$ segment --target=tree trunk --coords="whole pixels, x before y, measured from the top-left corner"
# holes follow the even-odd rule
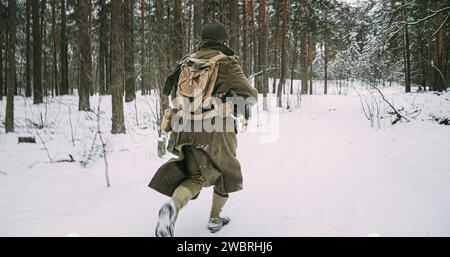
[[[308,82],[307,78],[308,68],[308,39],[306,31],[303,28],[301,32],[300,44],[301,54],[300,58],[301,76],[301,94],[308,94]]]
[[[140,43],[141,47],[140,62],[141,85],[141,94],[143,95],[147,95],[149,94],[146,82],[146,78],[145,74],[146,68],[146,57],[145,36],[145,0],[140,0],[140,38],[141,42]]]
[[[173,36],[174,45],[173,50],[173,59],[172,57],[173,62],[176,62],[182,58],[185,53],[186,44],[185,43],[185,31],[184,16],[183,9],[182,0],[175,0],[174,3],[174,20],[173,27],[174,25]]]
[[[16,76],[15,46],[16,42],[16,0],[9,0],[8,3],[9,36],[8,43],[7,51],[8,67],[8,87],[6,108],[5,123],[5,127],[6,133],[14,132],[14,92],[16,84],[16,80],[14,79]]]
[[[128,102],[134,101],[136,97],[136,82],[135,77],[134,54],[134,4],[135,0],[128,0],[124,2],[124,28],[123,32],[124,42],[124,50],[125,72],[125,101]]]
[[[248,16],[247,7],[247,0],[244,0],[242,9],[243,15],[243,36],[242,34],[243,40],[243,70],[246,75],[249,75],[249,62],[248,35],[248,19],[247,14]]]
[[[250,24],[251,44],[251,52],[252,54],[250,60],[250,64],[251,70],[250,74],[255,74],[259,71],[258,68],[258,60],[257,37],[256,24],[254,12],[254,0],[250,0],[249,3],[249,14]],[[262,92],[262,87],[260,83],[256,83],[256,88],[258,92]],[[252,61],[251,59],[253,59],[253,63]]]
[[[421,41],[420,44],[419,49],[420,47],[420,63],[422,74],[422,80],[421,84],[424,92],[425,91],[427,90],[427,83],[426,76],[427,78],[426,67],[426,61],[425,63],[426,58],[424,54],[424,48],[423,41]]]
[[[3,100],[4,92],[3,69],[3,40],[4,24],[4,20],[3,13],[4,12],[0,11],[0,100],[1,102]],[[3,10],[3,4],[0,0],[0,10]]]
[[[404,55],[405,77],[405,92],[407,93],[411,92],[411,58],[410,53],[409,32],[409,27],[407,23],[408,21],[408,9],[406,4],[406,0],[402,0],[403,7],[402,10],[403,20],[405,23],[403,30]]]
[[[155,4],[156,22],[155,47],[156,49],[160,49],[156,56],[156,65],[158,68],[155,72],[156,85],[160,99],[159,104],[159,112],[157,117],[157,123],[160,124],[164,111],[167,107],[169,103],[168,98],[162,93],[166,76],[168,72],[167,68],[169,63],[167,62],[169,61],[167,57],[170,53],[170,47],[165,43],[166,39],[164,34],[158,32],[161,31],[167,30],[167,23],[164,19],[164,4],[163,0],[156,0]],[[159,125],[158,133],[162,137],[162,132]]]
[[[289,5],[289,0],[284,0],[283,11],[283,22],[282,31],[281,50],[282,54],[281,59],[281,69],[280,82],[278,86],[278,90],[277,94],[278,100],[278,107],[282,107],[282,100],[283,88],[284,88],[286,84],[287,62],[286,44],[287,32],[287,27],[289,19],[288,7]]]
[[[229,3],[229,15],[230,25],[229,23],[230,31],[230,37],[231,35],[230,42],[230,46],[235,52],[236,50],[236,55],[239,55],[240,46],[239,41],[239,12],[238,1],[236,0],[231,0],[227,3]]]
[[[195,48],[198,47],[201,39],[202,23],[203,17],[203,10],[202,1],[196,0],[193,1],[194,14],[193,23],[194,23],[193,27],[194,31],[194,46]]]
[[[61,95],[65,95],[69,94],[69,89],[68,66],[68,45],[66,31],[66,0],[61,0],[61,14],[60,37],[60,72],[61,76],[60,91]]]
[[[106,63],[106,79],[106,94],[111,95],[112,93],[112,88],[111,90],[112,82],[112,77],[111,52],[111,47],[112,49],[111,42],[112,38],[111,19],[111,12],[110,12],[106,19],[106,29],[105,29],[107,33],[106,38],[107,38],[106,43],[106,47],[105,51],[106,57],[105,59]]]
[[[111,3],[112,12],[111,17],[111,60],[112,72],[111,71],[112,82],[112,134],[124,134],[126,131],[124,123],[123,98],[123,75],[124,71],[123,64],[123,55],[121,31],[123,30],[123,16],[122,14],[123,0],[112,0]]]
[[[90,111],[90,102],[89,98],[93,80],[92,67],[92,57],[90,40],[91,36],[89,34],[89,0],[78,0],[79,24],[78,23],[79,35],[80,63],[80,70],[79,105],[79,111]]]
[[[33,41],[33,91],[34,95],[33,96],[34,104],[39,104],[43,103],[42,78],[42,39],[40,17],[40,1],[36,0],[32,0],[32,17],[33,23],[32,27]]]
[[[439,29],[436,34],[436,38],[434,60],[434,84],[433,82],[434,90],[441,92],[446,90],[445,79],[444,55],[445,41],[445,26],[441,25],[444,23],[442,12],[435,16],[435,20],[436,28],[440,28]],[[436,5],[438,10],[443,7],[441,3],[437,1]]]
[[[290,90],[289,94],[294,95],[294,88],[295,70],[297,59],[298,52],[298,48],[299,40],[297,35],[295,35],[294,44],[294,48],[293,53],[291,66],[290,81]],[[303,92],[304,80],[304,76],[303,71],[301,75],[302,77],[302,89],[301,89]],[[298,34],[298,32],[294,33],[297,34]]]
[[[330,33],[328,25],[328,12],[326,9],[325,14],[325,26],[324,45],[324,95],[327,95],[328,93],[328,72],[329,52],[329,33]]]
[[[25,74],[25,81],[26,85],[25,94],[26,97],[30,97],[32,96],[31,79],[31,4],[32,0],[26,0],[26,15],[25,13],[26,26],[25,30],[26,30],[25,34],[26,40],[25,44],[26,44],[26,55]]]
[[[99,76],[99,91],[100,95],[105,95],[106,93],[106,61],[105,61],[107,54],[107,43],[106,28],[107,30],[106,23],[106,0],[99,0],[100,13],[99,14],[100,29],[99,34],[99,57],[98,62]]]
[[[278,73],[279,65],[278,58],[279,38],[280,24],[281,12],[281,8],[280,3],[283,1],[276,1],[276,12],[275,16],[276,22],[275,32],[274,45],[274,52],[272,64],[274,66],[272,67],[273,71],[272,75],[273,79],[273,84],[272,89],[274,94],[276,93],[277,85],[276,81],[277,81],[278,76],[279,72]]]
[[[307,60],[308,66],[308,76],[310,80],[309,84],[309,94],[312,95],[313,95],[313,78],[314,80],[313,73],[313,64],[315,48],[315,42],[312,33],[307,33],[309,34],[308,39],[308,56]]]
[[[269,83],[267,70],[268,52],[268,30],[267,7],[267,0],[261,0],[259,7],[259,19],[261,30],[260,28],[259,39],[259,67],[262,72],[262,82],[263,104],[263,111],[268,111],[268,106],[267,97],[269,90]]]
[[[52,53],[53,57],[52,61],[53,67],[52,74],[53,72],[53,84],[55,91],[56,95],[60,95],[60,87],[58,81],[58,67],[57,58],[57,54],[56,27],[56,0],[52,0]]]
[[[47,0],[42,0],[41,2],[40,15],[40,27],[41,31],[42,47],[42,75],[41,79],[42,83],[42,98],[47,97],[48,93],[49,82],[48,69],[48,59],[48,54],[47,49],[49,49],[48,45],[47,29],[46,22],[47,14],[46,16],[47,4]]]

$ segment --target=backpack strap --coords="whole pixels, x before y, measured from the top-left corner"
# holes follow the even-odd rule
[[[222,59],[226,57],[227,57],[224,53],[220,52],[219,51],[217,55],[213,57],[208,60],[210,62],[216,63]]]

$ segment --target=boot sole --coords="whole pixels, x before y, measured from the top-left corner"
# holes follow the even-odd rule
[[[175,224],[174,215],[174,211],[169,207],[171,206],[166,206],[162,207],[159,213],[158,223],[155,232],[156,237],[173,237],[174,235],[174,222]]]

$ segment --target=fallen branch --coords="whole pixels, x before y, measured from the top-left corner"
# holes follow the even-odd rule
[[[33,137],[19,137],[18,139],[18,143],[30,143],[34,144],[36,143],[36,139]]]
[[[371,83],[366,81],[362,81],[364,82],[368,85],[374,89],[379,93],[383,100],[383,101],[387,103],[392,110],[394,115],[396,115],[396,121],[395,119],[392,123],[392,125],[398,124],[397,123],[403,119],[408,122],[410,122],[410,120],[400,113],[400,111],[396,109],[392,103],[388,101],[382,92],[378,87]]]

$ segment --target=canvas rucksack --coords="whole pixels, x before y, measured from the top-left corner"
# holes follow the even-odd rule
[[[218,51],[218,54],[209,59],[203,59],[197,58],[197,54],[194,54],[188,57],[182,62],[176,95],[178,108],[183,111],[186,119],[195,120],[203,120],[212,118],[218,116],[225,116],[229,115],[229,109],[228,104],[224,104],[219,107],[217,105],[212,99],[212,94],[217,80],[219,69],[218,61],[226,57],[226,55]],[[204,112],[198,111],[204,108],[212,110]],[[216,108],[211,109],[212,105]],[[186,115],[187,112],[190,115]]]
[[[177,72],[173,73],[166,82],[165,94],[169,94],[177,78],[176,101],[177,108],[169,108],[165,110],[161,126],[162,131],[167,133],[172,131],[172,120],[174,116],[179,115],[185,120],[189,120],[200,121],[210,119],[216,117],[226,117],[231,115],[233,111],[233,104],[228,102],[223,104],[212,100],[214,88],[217,80],[219,69],[218,61],[227,56],[221,52],[217,52],[217,55],[209,59],[197,58],[197,54],[195,53],[185,58],[177,68]],[[205,112],[203,109],[209,109]]]

